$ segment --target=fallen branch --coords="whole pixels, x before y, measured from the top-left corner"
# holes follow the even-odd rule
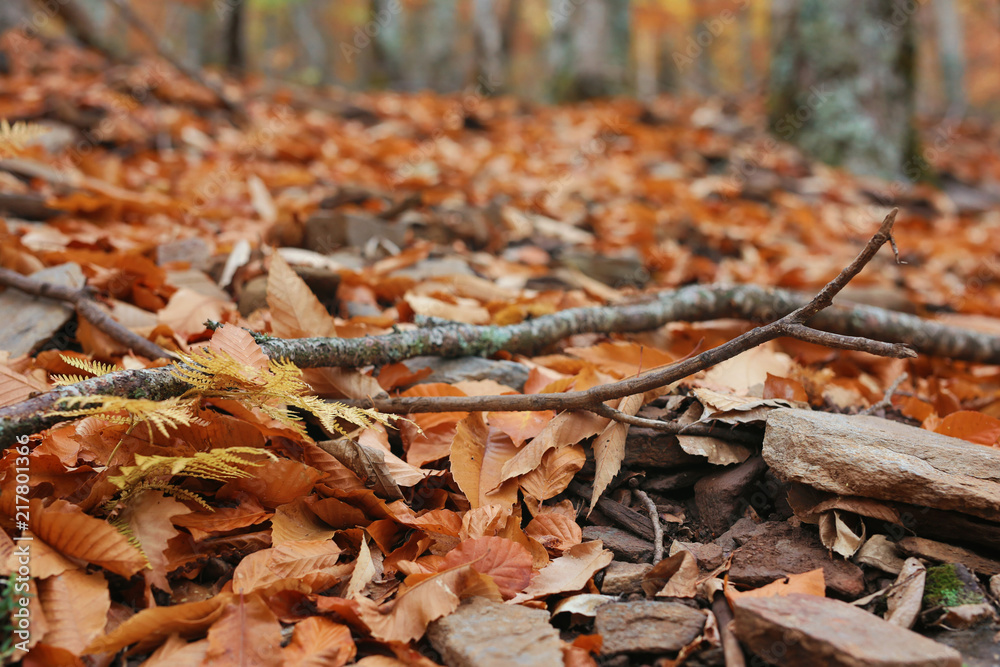
[[[654,565],[660,562],[663,558],[663,532],[658,510],[655,504],[645,491],[638,489],[632,491],[639,499],[648,511],[654,535],[653,540],[653,553],[652,562]]]
[[[38,297],[68,302],[74,306],[78,315],[90,322],[93,326],[137,353],[152,360],[176,357],[155,343],[129,330],[119,323],[99,306],[87,289],[79,289],[37,281],[8,269],[0,268],[0,284],[8,286]]]

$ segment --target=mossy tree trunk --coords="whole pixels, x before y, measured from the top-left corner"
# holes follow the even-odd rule
[[[925,163],[917,156],[913,120],[914,105],[915,17],[919,3],[894,0],[844,0],[838,3],[821,0],[776,0],[773,6],[772,39],[773,52],[769,112],[771,129],[778,137],[796,144],[815,159],[859,173],[897,179],[921,179]]]

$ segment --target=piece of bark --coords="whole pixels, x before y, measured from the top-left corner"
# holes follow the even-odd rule
[[[1000,516],[1000,451],[921,429],[869,416],[850,416],[794,409],[778,409],[769,413],[762,454],[774,472],[783,479],[800,482],[828,492],[910,503],[945,510],[953,510],[992,520]]]
[[[672,468],[704,462],[703,458],[689,455],[682,450],[676,436],[664,433],[647,428],[632,426],[627,435],[625,455],[623,462],[624,466],[634,466],[646,468]]]
[[[847,603],[811,595],[793,594],[786,596],[762,597],[741,597],[734,600],[735,632],[750,651],[771,664],[786,666],[814,665],[853,667],[962,667],[962,657],[958,652],[911,631],[898,627]]]
[[[606,548],[612,551],[616,558],[634,563],[648,563],[652,557],[653,547],[652,543],[623,530],[610,526],[585,526],[582,531],[583,541],[601,540]]]
[[[1000,562],[983,556],[963,548],[923,538],[910,536],[897,541],[897,548],[906,556],[916,557],[943,563],[960,563],[979,574],[990,576],[1000,574]]]

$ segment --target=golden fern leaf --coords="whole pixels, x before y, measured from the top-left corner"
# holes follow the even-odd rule
[[[69,365],[79,369],[96,377],[106,375],[118,371],[124,370],[123,368],[108,364],[96,361],[72,356],[60,355],[61,360]]]
[[[144,399],[136,399],[107,395],[64,397],[58,403],[63,409],[52,411],[49,415],[62,417],[95,416],[109,422],[133,425],[145,422],[150,425],[150,430],[155,426],[164,436],[168,436],[167,427],[174,428],[180,425],[190,425],[195,418],[193,407],[196,399],[181,397],[175,397],[159,401]]]
[[[68,375],[54,374],[49,378],[53,385],[58,386],[65,386],[82,382],[89,378],[79,375]]]
[[[220,481],[225,481],[230,479],[251,477],[252,473],[235,466],[262,466],[263,462],[245,458],[240,454],[266,456],[275,462],[278,458],[269,451],[257,448],[236,446],[200,452],[191,457],[145,456],[136,454],[134,458],[136,465],[121,467],[117,476],[109,477],[111,483],[129,493],[135,492],[141,484],[153,482],[162,483],[155,478],[168,478],[180,475]]]
[[[44,134],[48,133],[49,129],[39,125],[20,122],[16,122],[12,125],[4,118],[0,122],[0,157],[7,157],[18,154],[31,141]]]

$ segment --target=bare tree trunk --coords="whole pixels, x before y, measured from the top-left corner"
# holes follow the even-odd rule
[[[495,89],[504,83],[506,55],[504,48],[503,27],[500,14],[505,3],[501,0],[474,0],[473,9],[473,21],[477,75],[476,80],[485,80]]]
[[[915,83],[914,17],[907,9],[917,10],[918,3],[898,3],[894,0],[846,0],[834,4],[820,0],[776,0],[773,6],[772,29],[772,54],[769,109],[771,129],[782,139],[793,142],[816,159],[860,173],[884,177],[917,179],[923,176],[924,163],[916,154],[916,141],[913,126]]]
[[[965,91],[965,62],[963,28],[954,0],[934,0],[933,4],[937,26],[938,46],[949,116],[962,116],[967,106]]]
[[[231,74],[238,77],[242,76],[246,70],[245,27],[245,2],[237,0],[226,0],[224,15],[224,40],[225,48],[224,59],[226,70]]]
[[[577,4],[569,0],[550,0],[549,16],[552,27],[550,50],[550,62],[553,74],[552,85],[555,99],[583,99],[613,95],[623,91],[630,39],[628,20],[629,0],[591,0]]]

